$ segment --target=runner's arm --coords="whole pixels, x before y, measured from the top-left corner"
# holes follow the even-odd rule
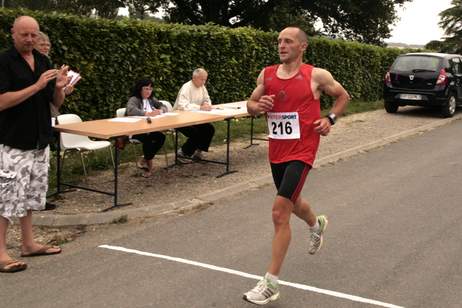
[[[257,85],[247,103],[247,112],[254,116],[257,116],[271,110],[273,106],[273,101],[274,95],[264,95],[265,91],[264,82],[264,70],[262,70],[259,75],[257,79]]]
[[[316,93],[319,95],[323,92],[331,97],[336,98],[330,112],[334,114],[336,118],[340,117],[343,114],[350,99],[350,96],[340,83],[337,82],[330,73],[326,70],[317,68],[313,73],[313,78],[316,86],[315,89]],[[323,136],[327,136],[329,134],[331,125],[330,120],[326,117],[314,121],[315,131],[316,131]]]
[[[322,69],[316,69],[315,79],[318,85],[318,89],[322,92],[336,99],[335,100],[330,112],[332,112],[338,117],[343,114],[350,99],[348,92],[344,89],[342,85],[334,79],[330,72],[326,70]]]

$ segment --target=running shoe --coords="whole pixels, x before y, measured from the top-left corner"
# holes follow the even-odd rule
[[[268,279],[264,278],[260,280],[254,288],[243,295],[243,299],[254,304],[260,305],[264,305],[270,302],[270,301],[274,301],[278,299],[280,295],[279,288],[277,283],[271,283]]]
[[[192,157],[185,154],[183,152],[180,148],[177,153],[177,160],[181,163],[190,163],[191,161]]]
[[[196,150],[192,156],[191,158],[194,160],[201,160],[205,157],[204,156],[201,150]]]
[[[323,235],[327,227],[328,221],[326,216],[324,215],[319,215],[321,216],[317,216],[317,218],[319,225],[319,229],[315,231],[310,231],[309,252],[309,253],[313,255],[314,254],[321,248],[323,241]]]

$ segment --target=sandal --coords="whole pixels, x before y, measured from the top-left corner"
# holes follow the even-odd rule
[[[0,272],[7,273],[12,273],[22,271],[26,269],[27,268],[27,264],[21,261],[11,259],[3,263],[1,261],[0,264]]]
[[[52,255],[61,253],[62,250],[61,249],[59,246],[55,246],[43,245],[41,248],[35,251],[28,253],[21,253],[21,257],[30,257],[41,256]]]
[[[140,169],[147,169],[148,167],[145,160],[144,159],[140,159],[136,162],[136,166]]]
[[[147,171],[145,172],[144,172],[140,175],[145,178],[149,178],[153,175],[152,171]]]

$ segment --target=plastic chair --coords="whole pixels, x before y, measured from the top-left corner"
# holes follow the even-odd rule
[[[60,144],[62,152],[59,154],[62,155],[62,162],[61,167],[65,166],[64,165],[64,160],[66,151],[71,150],[77,150],[80,154],[81,160],[83,168],[84,174],[87,175],[87,173],[83,155],[83,152],[90,151],[98,150],[99,149],[108,148],[112,162],[114,168],[115,166],[114,160],[111,148],[111,143],[108,141],[92,141],[89,137],[75,134],[65,133],[60,133]],[[81,118],[75,114],[62,114],[57,117],[58,124],[66,124],[77,123],[82,122]]]
[[[126,108],[120,108],[116,110],[116,116],[118,117],[122,117],[126,116]],[[131,136],[130,135],[128,139],[131,144],[141,144],[141,142]],[[173,109],[171,105],[168,101],[161,101],[168,109],[170,111]],[[162,148],[163,150],[166,163],[166,166],[168,166],[168,155],[166,150],[163,146]],[[166,131],[167,133],[169,132],[167,131]]]
[[[163,100],[159,100],[161,103],[167,107],[167,111],[170,112],[174,111],[173,110],[173,107],[171,103],[169,101]]]
[[[116,111],[116,117],[124,117],[126,112],[126,108],[118,108]]]
[[[116,111],[116,117],[122,117],[126,116],[126,108],[118,108]],[[141,142],[139,140],[131,138],[133,137],[131,136],[128,137],[129,143],[134,144],[141,144]],[[137,152],[135,147],[133,147],[134,152],[133,152],[136,156],[137,154]]]

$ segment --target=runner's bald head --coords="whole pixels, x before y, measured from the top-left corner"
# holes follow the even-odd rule
[[[295,26],[290,26],[283,29],[283,31],[286,30],[296,31],[296,36],[298,40],[302,43],[308,43],[308,37],[306,33],[300,28]]]

